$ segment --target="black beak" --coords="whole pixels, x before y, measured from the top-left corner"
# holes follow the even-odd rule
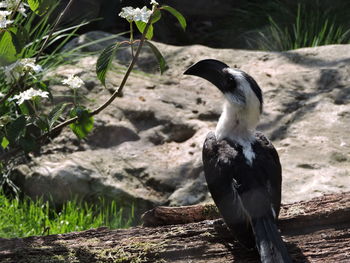
[[[186,75],[192,75],[200,77],[206,79],[217,87],[223,92],[224,91],[226,86],[227,86],[227,74],[224,70],[225,68],[229,68],[229,66],[224,63],[217,60],[211,59],[206,59],[198,62],[187,69],[184,73]]]

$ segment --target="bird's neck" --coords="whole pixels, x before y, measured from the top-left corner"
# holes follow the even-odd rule
[[[247,108],[227,102],[224,105],[222,113],[217,124],[215,133],[217,140],[221,140],[226,139],[230,141],[234,142],[242,146],[244,155],[245,155],[248,164],[251,164],[255,156],[251,146],[255,139],[254,132],[259,119],[254,112],[250,112]]]
[[[215,132],[217,140],[228,139],[235,142],[239,143],[241,141],[250,141],[254,136],[255,129],[257,125],[259,118],[255,112],[251,112],[246,107],[234,104],[227,102],[225,102],[222,113],[219,119]]]

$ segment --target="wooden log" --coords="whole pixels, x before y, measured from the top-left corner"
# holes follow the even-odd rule
[[[204,205],[198,205],[177,207],[173,207],[159,206],[146,212],[142,216],[143,226],[150,227],[166,225],[183,224],[198,222],[206,220],[218,219],[220,216],[218,210],[215,205],[211,204]]]
[[[343,193],[345,194],[331,195],[327,195],[319,198],[315,198],[311,201],[306,201],[290,204],[282,205],[279,220],[279,224],[281,228],[290,230],[294,228],[299,228],[304,225],[324,225],[338,222],[344,222],[346,218],[350,218],[350,193]],[[203,205],[197,205],[181,207],[173,207],[159,206],[146,212],[142,216],[143,226],[151,227],[155,226],[192,223],[206,220],[219,219],[220,215],[215,205],[211,204],[207,204]]]
[[[82,263],[107,262],[159,262],[197,262],[201,263],[242,262],[258,262],[258,256],[256,252],[247,250],[241,247],[228,233],[220,220],[207,220],[193,223],[152,227],[137,227],[121,230],[110,230],[106,228],[101,228],[67,234],[13,239],[0,239],[0,262],[9,263],[46,262],[69,263],[78,262]],[[288,250],[295,262],[350,262],[350,193],[344,193],[333,195],[328,195],[308,201],[283,206],[281,213],[280,228]],[[198,206],[175,208],[186,222],[199,220],[195,212]],[[161,217],[162,223],[177,219],[172,212],[168,218],[163,215],[170,212],[167,207]],[[185,214],[191,214],[190,219],[186,219]],[[209,213],[211,219],[214,214]]]

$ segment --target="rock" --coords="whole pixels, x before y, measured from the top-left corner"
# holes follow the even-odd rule
[[[70,50],[80,46],[83,46],[78,50],[81,52],[102,52],[103,49],[112,44],[120,43],[130,40],[122,36],[116,35],[114,38],[111,34],[101,31],[91,31],[73,39],[69,43],[65,45],[64,50]],[[140,69],[146,72],[150,72],[154,73],[157,71],[158,65],[157,61],[150,47],[145,45],[142,50],[140,54],[140,58],[137,63],[136,66]],[[131,48],[127,45],[121,45],[116,53],[116,59],[118,63],[122,65],[127,66],[132,58]],[[136,50],[137,45],[133,48]]]
[[[124,95],[95,117],[95,129],[86,141],[78,141],[68,129],[63,130],[51,143],[43,148],[43,155],[33,158],[32,162],[18,168],[15,182],[20,185],[24,193],[34,197],[41,194],[51,195],[54,202],[62,202],[74,195],[91,199],[106,196],[130,205],[136,203],[140,212],[155,205],[188,205],[210,200],[205,185],[201,163],[201,147],[207,133],[214,129],[221,110],[222,97],[219,91],[208,82],[198,78],[182,75],[183,71],[194,62],[206,58],[214,58],[246,71],[255,78],[263,90],[265,99],[264,112],[258,129],[270,137],[279,153],[283,168],[283,204],[308,199],[330,192],[350,191],[350,165],[349,161],[350,147],[350,96],[349,76],[350,72],[350,45],[335,45],[301,49],[287,52],[259,52],[224,49],[213,49],[202,46],[179,47],[155,43],[167,59],[170,68],[163,76],[143,71],[142,67],[132,73],[124,90]],[[60,95],[67,89],[61,85],[59,80],[72,73],[78,74],[88,85],[78,92],[92,99],[84,102],[89,109],[101,105],[110,95],[109,89],[114,90],[120,83],[124,71],[119,60],[107,77],[107,89],[103,88],[95,77],[94,68],[97,56],[82,57],[76,64],[61,66],[45,76],[57,84],[51,86],[55,95]]]

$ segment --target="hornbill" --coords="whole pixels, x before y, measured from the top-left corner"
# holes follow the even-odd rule
[[[204,143],[202,155],[205,176],[210,193],[224,220],[229,229],[240,243],[249,248],[256,247],[260,255],[260,259],[262,263],[283,262],[292,262],[286,249],[276,224],[280,209],[281,197],[281,167],[278,154],[271,142],[261,133],[255,131],[263,108],[263,98],[261,89],[253,78],[243,71],[231,68],[224,63],[213,59],[206,59],[198,62],[187,69],[183,74],[198,76],[207,80],[213,84],[223,93],[225,100],[222,113],[216,127],[215,133],[209,132]]]

